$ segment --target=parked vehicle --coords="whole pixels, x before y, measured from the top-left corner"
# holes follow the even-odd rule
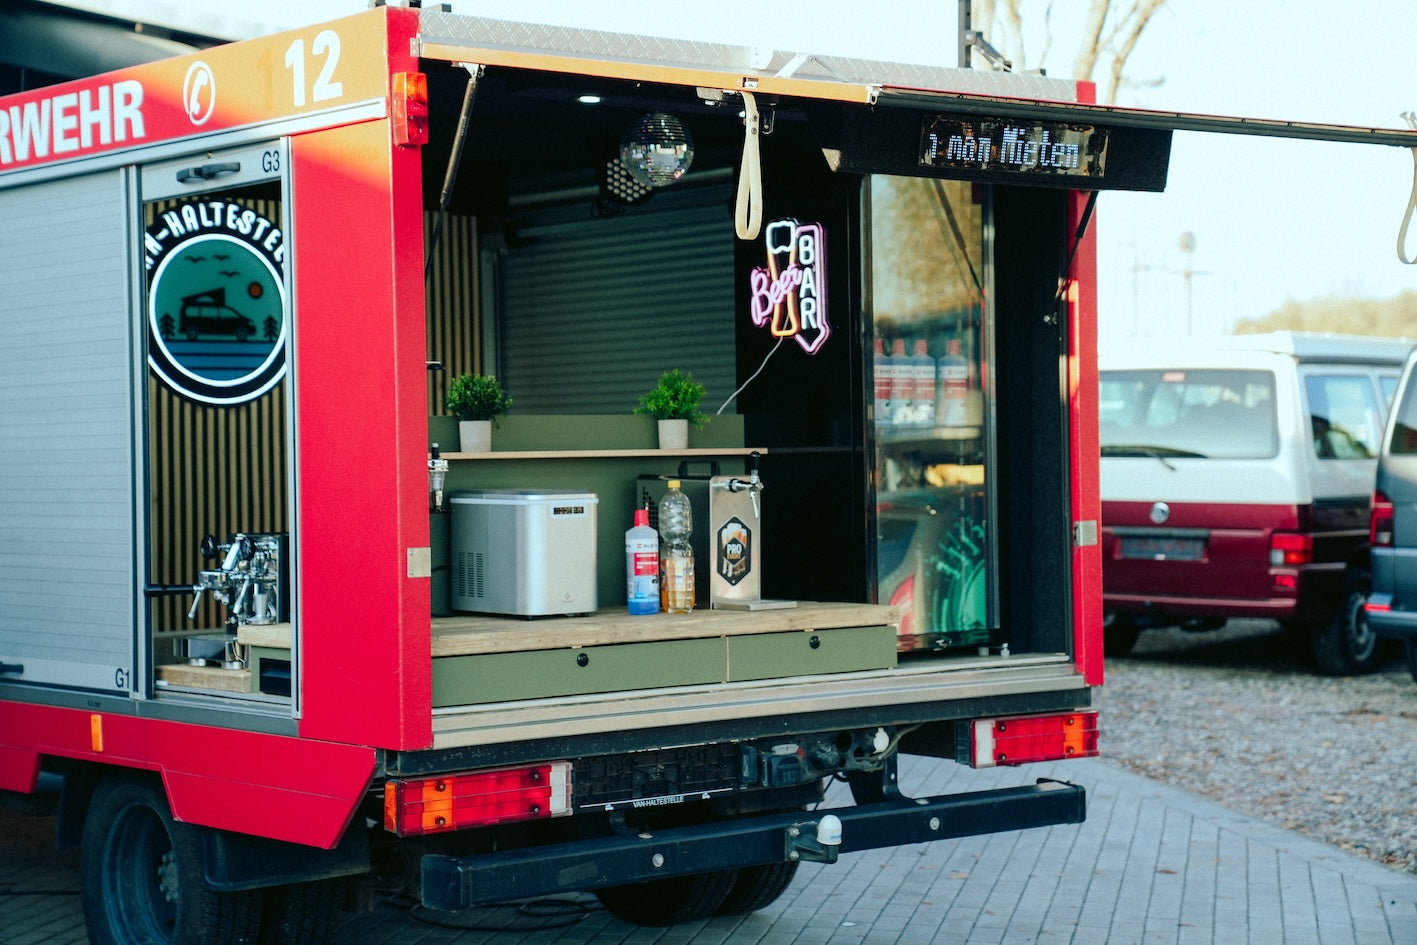
[[[1417,681],[1417,382],[1413,382],[1417,361],[1415,352],[1405,365],[1385,431],[1377,463],[1369,533],[1372,585],[1365,609],[1368,624],[1377,635],[1403,642],[1409,671]]]
[[[1362,616],[1370,582],[1367,548],[1367,510],[1381,433],[1403,360],[1412,347],[1408,341],[1292,332],[1181,340],[1143,339],[1104,349],[1100,358],[1099,432],[1103,510],[1104,601],[1107,653],[1125,655],[1146,627],[1176,625],[1193,630],[1217,629],[1230,617],[1272,618],[1306,632],[1320,670],[1336,674],[1361,672],[1374,666],[1377,643]]]

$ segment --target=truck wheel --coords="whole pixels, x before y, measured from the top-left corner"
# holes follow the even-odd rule
[[[786,890],[794,879],[800,864],[796,861],[785,861],[780,863],[743,868],[724,902],[716,909],[714,914],[723,916],[744,915],[766,907],[778,899]]]
[[[223,893],[210,890],[203,883],[200,827],[175,822],[159,782],[153,777],[127,774],[109,776],[98,784],[88,809],[81,839],[81,896],[91,945],[165,945],[192,942],[232,945],[256,942],[261,916],[261,891]]]
[[[1143,629],[1131,615],[1117,613],[1109,613],[1104,615],[1103,631],[1104,637],[1104,657],[1124,657],[1131,653]]]
[[[330,879],[268,888],[264,892],[260,941],[264,945],[324,945],[331,941],[336,930],[347,884],[343,879]]]
[[[1363,607],[1371,589],[1371,576],[1366,570],[1352,569],[1346,579],[1342,605],[1335,618],[1314,626],[1312,642],[1313,655],[1321,671],[1331,675],[1355,675],[1369,672],[1375,669],[1379,661],[1378,635],[1371,629]]]
[[[734,886],[740,870],[730,869],[600,889],[594,892],[607,910],[621,920],[643,926],[669,926],[705,918],[714,914],[726,900]]]

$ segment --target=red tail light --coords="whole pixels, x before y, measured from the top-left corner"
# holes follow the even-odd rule
[[[1270,564],[1274,567],[1294,567],[1311,563],[1313,559],[1313,551],[1311,535],[1298,533],[1276,532],[1271,535],[1270,552]]]
[[[385,783],[384,812],[385,828],[399,836],[441,832],[505,822],[549,817],[570,812],[571,766],[567,761],[528,767],[417,779],[392,780]]]
[[[1384,493],[1377,491],[1373,496],[1370,518],[1369,541],[1370,545],[1376,547],[1392,547],[1394,543],[1394,505]]]
[[[1097,712],[1089,711],[1053,715],[973,720],[971,724],[971,766],[976,768],[1019,765],[1034,762],[1098,756]]]
[[[429,137],[429,114],[427,80],[426,74],[415,72],[393,73],[392,106],[392,124],[395,143],[404,146],[416,146],[426,144]]]

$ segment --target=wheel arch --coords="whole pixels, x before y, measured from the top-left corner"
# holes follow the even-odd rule
[[[359,875],[370,870],[370,847],[368,835],[355,820],[332,849],[328,849],[193,824],[202,845],[203,876],[211,888],[222,891],[238,891]],[[50,767],[63,778],[57,815],[57,837],[60,847],[79,846],[90,802],[99,783],[105,778],[118,776],[148,778],[161,789],[171,808],[171,792],[159,771],[144,768],[102,764],[55,758]]]

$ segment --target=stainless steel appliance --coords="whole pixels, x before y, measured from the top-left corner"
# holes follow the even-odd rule
[[[593,612],[597,607],[596,560],[596,494],[514,489],[489,489],[457,493],[451,497],[452,583],[452,608],[457,611],[532,616],[568,615]]]

